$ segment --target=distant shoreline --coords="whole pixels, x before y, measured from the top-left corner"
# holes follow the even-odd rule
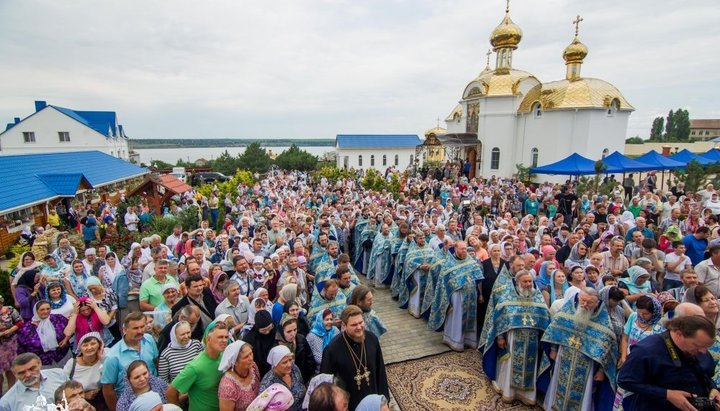
[[[335,145],[335,139],[267,139],[263,140],[257,139],[129,139],[129,145],[131,149],[148,149],[171,148],[181,148],[240,147],[246,147],[252,143],[258,143],[264,147],[287,147],[293,145],[300,147],[307,147],[311,146],[320,147],[331,147]]]

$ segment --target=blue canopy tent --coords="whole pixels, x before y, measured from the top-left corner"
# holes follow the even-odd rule
[[[720,150],[713,148],[711,148],[706,152],[700,155],[700,157],[706,158],[712,161],[713,162],[720,162]]]
[[[575,176],[596,174],[595,165],[596,162],[580,155],[576,153],[574,153],[569,156],[557,162],[542,166],[530,169],[530,173],[535,174],[566,175]],[[603,173],[622,173],[621,169],[617,167],[612,167],[606,166],[606,169],[602,170]]]
[[[654,166],[654,170],[670,170],[684,167],[686,163],[678,161],[665,157],[653,150],[652,150],[634,160],[650,165]]]
[[[694,160],[701,165],[707,165],[715,162],[714,161],[697,155],[693,153],[686,149],[685,149],[669,157],[670,159],[675,160],[681,162],[685,165]]]
[[[609,169],[621,169],[623,173],[627,172],[656,170],[657,169],[654,165],[648,164],[626,157],[617,151],[615,151],[601,160]]]

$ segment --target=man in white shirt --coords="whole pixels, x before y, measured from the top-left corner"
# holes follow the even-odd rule
[[[164,245],[168,246],[173,254],[176,248],[177,244],[181,241],[182,235],[182,226],[178,224],[174,228],[172,234],[168,236]]]
[[[49,404],[53,403],[55,390],[68,379],[62,369],[58,368],[41,370],[42,366],[41,360],[36,354],[30,353],[24,353],[16,356],[12,363],[12,371],[17,381],[0,399],[0,411],[10,411],[23,410],[26,406],[30,406],[34,405],[40,396],[44,396]]]
[[[133,232],[138,230],[139,218],[135,211],[135,206],[129,206],[124,217],[124,222],[126,227],[128,231]]]
[[[710,258],[707,259],[701,262],[694,268],[698,276],[698,281],[708,287],[716,297],[720,296],[720,245],[716,245],[709,248]]]

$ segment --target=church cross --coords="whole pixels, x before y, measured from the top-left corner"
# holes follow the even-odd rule
[[[528,315],[526,313],[524,316],[523,314],[522,321],[523,325],[527,326],[529,324],[530,326],[534,326],[534,319]]]
[[[437,128],[439,128],[440,118],[438,118],[440,117],[436,118],[437,124]]]
[[[577,15],[576,19],[572,22],[575,26],[575,36],[577,37],[579,33],[579,25],[584,19],[579,15]]]
[[[580,339],[575,336],[571,336],[568,340],[568,345],[576,349],[579,349],[582,344]]]
[[[492,54],[492,50],[490,49],[489,48],[486,54],[487,57],[486,64],[489,68],[490,61],[490,57]]]
[[[506,13],[509,13],[509,8],[510,0],[506,0]]]

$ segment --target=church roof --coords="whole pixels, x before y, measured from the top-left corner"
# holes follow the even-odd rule
[[[543,110],[555,110],[585,108],[595,108],[606,109],[610,107],[613,100],[618,100],[618,109],[622,111],[635,110],[616,87],[603,80],[592,78],[581,78],[571,81],[566,79],[537,85],[528,92],[518,108],[518,112],[523,113],[530,112],[534,103],[539,102]]]
[[[463,94],[463,99],[491,96],[503,96],[514,95],[518,93],[517,86],[524,80],[529,79],[533,79],[539,83],[539,82],[531,73],[521,70],[512,69],[508,70],[502,70],[484,71],[467,86]]]
[[[456,119],[457,117],[461,117],[463,112],[461,104],[457,104],[453,109],[450,114],[446,117],[445,121],[452,121]]]
[[[413,148],[422,143],[420,139],[417,135],[339,135],[336,136],[336,148],[354,148],[358,149],[373,148]]]

